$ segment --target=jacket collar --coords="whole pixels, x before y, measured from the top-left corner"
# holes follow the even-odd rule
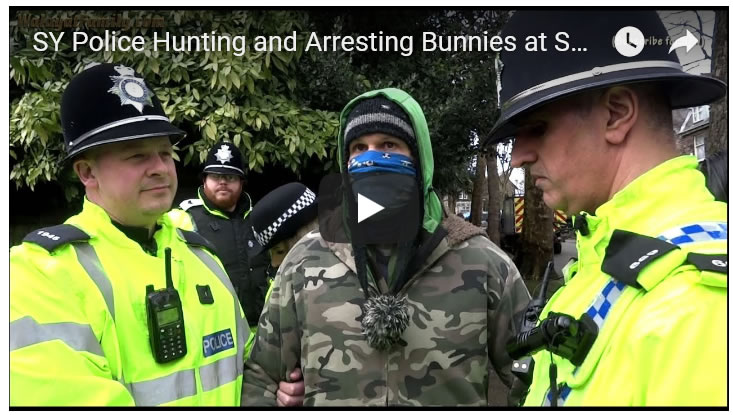
[[[680,156],[663,162],[635,179],[597,209],[595,216],[585,212],[581,212],[587,222],[588,233],[584,236],[576,230],[579,262],[579,267],[585,267],[600,263],[603,259],[613,231],[618,229],[653,237],[657,237],[667,230],[682,225],[681,220],[688,212],[685,207],[691,202],[712,201],[712,195],[707,191],[703,174],[697,170],[697,160],[691,156]],[[700,212],[696,212],[696,219],[702,219]],[[710,212],[712,221],[715,214]]]
[[[141,241],[151,246],[160,246],[160,240],[158,240],[161,234],[161,229],[172,227],[168,215],[162,214],[156,222],[155,231],[152,237],[145,239],[144,237],[145,233],[142,229],[130,227],[115,223],[104,209],[100,206],[91,201],[85,196],[82,211],[78,214],[69,218],[66,223],[80,227],[82,229],[93,238],[103,238],[112,243],[121,247],[130,248],[141,248],[145,250]]]
[[[232,217],[239,216],[245,219],[251,211],[251,198],[248,193],[243,190],[237,203],[235,210],[232,212],[226,212],[219,209],[209,200],[204,191],[203,185],[198,187],[198,196],[202,201],[204,207],[210,214],[228,219]]]
[[[622,229],[655,237],[673,225],[664,220],[670,216],[674,218],[682,196],[684,200],[704,200],[710,197],[706,189],[704,176],[697,169],[697,160],[692,156],[680,156],[663,162],[635,179],[597,209],[595,216],[582,211],[588,222],[589,238],[599,231],[611,229]]]
[[[113,220],[110,222],[128,238],[139,244],[144,251],[153,255],[157,252],[157,245],[153,236],[149,232],[147,228],[136,227],[124,225]],[[158,230],[162,227],[156,223],[154,231]]]

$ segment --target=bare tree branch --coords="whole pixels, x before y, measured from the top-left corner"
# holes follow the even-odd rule
[[[705,59],[711,59],[712,57],[706,46],[711,45],[713,40],[712,33],[706,33],[704,28],[709,27],[704,23],[710,23],[711,20],[707,19],[703,20],[703,16],[700,11],[685,10],[687,11],[676,11],[666,14],[663,19],[669,27],[668,31],[671,37],[675,37],[681,35],[685,29],[698,34],[700,40],[701,52]],[[687,67],[690,63],[684,65]],[[691,16],[694,12],[694,17]]]
[[[696,66],[698,66],[706,60],[706,58],[700,58],[700,59],[686,63],[684,66],[687,67],[690,65],[697,64]]]
[[[667,18],[676,15],[680,15],[686,13],[686,11],[674,11],[672,12],[668,12],[664,14],[665,18]]]
[[[697,65],[691,66],[685,65],[684,68],[686,71],[691,71],[691,70],[696,68],[700,66],[699,62]]]
[[[686,28],[690,29],[696,33],[697,33],[702,37],[707,38],[712,40],[712,36],[708,34],[703,32],[701,28],[699,27],[694,26],[688,23],[681,23],[673,25],[679,28],[680,28],[680,34],[682,30],[681,29]]]

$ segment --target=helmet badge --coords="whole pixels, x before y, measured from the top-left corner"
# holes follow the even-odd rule
[[[228,163],[233,158],[232,153],[227,144],[221,146],[215,154],[216,157],[219,162],[224,163]]]
[[[148,88],[142,78],[135,77],[133,69],[125,66],[118,65],[113,68],[121,75],[119,76],[109,76],[114,83],[107,92],[118,95],[121,101],[121,105],[132,105],[142,114],[144,105],[153,106],[151,98],[152,93]]]

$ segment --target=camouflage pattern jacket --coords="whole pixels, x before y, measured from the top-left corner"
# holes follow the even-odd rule
[[[356,275],[351,245],[325,242],[315,230],[307,235],[288,253],[275,279],[272,294],[261,317],[253,351],[245,367],[242,404],[255,406],[276,405],[277,384],[295,367],[302,367],[305,385],[305,405],[487,405],[489,370],[494,368],[506,384],[510,383],[510,359],[504,350],[507,339],[519,330],[523,313],[529,300],[529,294],[514,264],[479,228],[451,215],[439,224],[448,232],[417,272],[400,291],[407,298],[411,319],[402,337],[403,343],[383,352],[372,349],[361,332],[361,308],[365,297]],[[370,278],[370,288],[384,292],[385,286],[380,287]]]

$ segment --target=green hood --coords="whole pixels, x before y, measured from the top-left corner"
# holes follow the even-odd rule
[[[442,220],[442,209],[440,201],[432,186],[432,181],[434,169],[432,149],[427,123],[420,105],[407,93],[397,88],[385,88],[364,93],[350,101],[340,113],[340,125],[338,141],[338,162],[340,171],[343,172],[346,165],[344,158],[345,151],[344,146],[344,128],[350,111],[359,101],[381,95],[399,105],[409,116],[417,137],[420,165],[423,183],[423,201],[424,207],[423,228],[432,234]]]

